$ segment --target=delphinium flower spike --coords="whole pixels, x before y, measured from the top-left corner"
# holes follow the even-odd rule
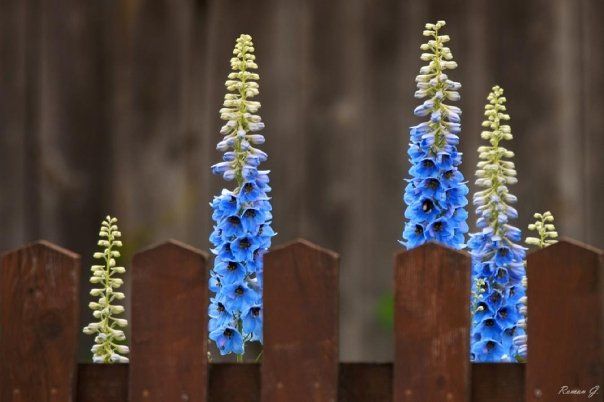
[[[259,169],[259,164],[267,160],[267,154],[255,147],[265,142],[264,136],[257,133],[265,127],[258,113],[260,103],[251,99],[259,93],[258,74],[252,71],[257,69],[251,35],[242,35],[237,39],[231,62],[232,70],[225,85],[228,90],[219,116],[227,122],[220,131],[225,137],[217,144],[217,149],[224,152],[223,161],[212,166],[213,173],[222,175],[225,180],[235,182],[233,190],[225,189],[211,203],[215,225],[210,240],[214,246],[212,250],[215,258],[210,280],[210,290],[215,293],[209,308],[209,323],[210,339],[215,342],[222,355],[236,353],[239,359],[243,356],[245,341],[263,341],[262,329],[263,317],[262,305],[263,255],[270,247],[272,238],[275,234],[271,227],[271,203],[267,194],[270,190],[268,171]]]
[[[542,214],[536,213],[532,216],[536,219],[535,223],[527,225],[529,230],[537,232],[538,237],[526,237],[525,243],[529,245],[533,245],[539,248],[544,248],[550,245],[557,243],[558,234],[555,228],[553,214],[549,211],[547,211]]]
[[[517,217],[517,210],[510,205],[516,202],[516,197],[509,192],[508,186],[517,182],[514,164],[510,159],[515,155],[500,144],[504,141],[512,139],[511,127],[506,123],[510,118],[507,113],[502,88],[495,86],[489,95],[485,111],[486,120],[481,124],[485,129],[480,136],[490,144],[478,147],[479,157],[476,185],[485,189],[474,193],[473,202],[476,206],[478,233],[471,234],[468,247],[472,257],[473,277],[473,293],[479,295],[480,300],[473,311],[471,343],[471,357],[473,361],[486,362],[511,361],[518,354],[512,339],[523,330],[517,327],[517,323],[520,318],[519,301],[525,294],[521,281],[525,274],[524,261],[526,249],[517,243],[521,240],[521,231],[510,224],[510,220]]]
[[[553,215],[548,210],[542,214],[536,213],[532,216],[537,220],[533,223],[528,225],[528,230],[537,232],[538,237],[526,237],[525,242],[528,245],[533,245],[541,249],[551,245],[557,243],[558,234],[555,228]],[[527,336],[526,332],[528,320],[527,315],[527,301],[526,296],[520,299],[521,303],[520,312],[522,316],[517,325],[524,330],[524,333],[517,335],[514,339],[514,343],[518,349],[518,360],[526,362],[528,349],[527,346]],[[526,290],[528,286],[528,281],[526,275],[522,279],[522,284]]]
[[[468,188],[459,169],[461,162],[461,154],[456,147],[459,141],[461,111],[457,106],[448,105],[446,101],[456,101],[460,99],[459,91],[461,84],[450,80],[446,72],[457,67],[450,49],[445,45],[450,39],[448,35],[441,35],[440,31],[445,25],[445,21],[439,21],[435,24],[427,23],[423,35],[430,39],[420,47],[423,52],[420,59],[428,63],[421,68],[416,80],[417,84],[416,98],[425,99],[423,103],[414,110],[415,116],[426,117],[428,120],[410,128],[410,141],[408,153],[412,165],[409,171],[411,177],[405,189],[404,200],[407,206],[405,213],[407,221],[404,227],[401,243],[410,249],[432,240],[436,241],[457,249],[464,248],[464,235],[468,230],[466,209]]]
[[[120,257],[120,253],[117,249],[122,246],[121,235],[117,225],[117,219],[109,216],[103,221],[99,233],[100,239],[97,244],[103,249],[92,256],[101,261],[102,265],[95,265],[91,266],[92,275],[89,281],[96,286],[90,292],[91,296],[99,298],[88,305],[93,312],[93,317],[99,321],[88,324],[83,330],[84,333],[91,335],[96,334],[95,343],[91,349],[94,363],[126,363],[130,360],[122,355],[129,354],[129,348],[123,343],[126,339],[123,329],[128,324],[126,319],[117,317],[124,312],[124,307],[115,302],[125,298],[124,293],[117,291],[123,285],[123,280],[117,276],[126,272],[125,268],[117,265],[116,260]]]

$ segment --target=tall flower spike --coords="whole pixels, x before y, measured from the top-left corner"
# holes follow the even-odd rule
[[[510,224],[510,220],[517,217],[517,211],[510,205],[516,202],[516,197],[509,192],[508,185],[516,183],[516,173],[513,161],[509,160],[514,154],[501,145],[502,141],[512,139],[511,127],[504,123],[511,118],[506,114],[505,99],[502,88],[495,86],[489,95],[485,111],[486,120],[481,124],[485,129],[480,136],[490,144],[478,147],[479,157],[476,185],[485,189],[474,193],[473,203],[476,207],[478,233],[471,234],[468,247],[472,257],[473,275],[473,293],[478,294],[480,299],[473,310],[471,344],[471,360],[482,362],[499,362],[512,361],[518,354],[513,341],[514,336],[523,335],[523,329],[516,326],[520,318],[519,306],[525,292],[521,282],[525,272],[524,261],[526,249],[516,243],[521,240],[521,231]]]
[[[263,254],[269,249],[274,232],[271,227],[272,216],[270,199],[266,193],[270,192],[268,171],[259,170],[259,164],[267,160],[267,154],[254,146],[265,143],[264,136],[258,133],[264,126],[260,116],[256,114],[260,107],[260,103],[251,99],[259,93],[258,74],[251,71],[257,69],[251,35],[242,35],[237,39],[231,62],[232,71],[225,84],[228,92],[225,96],[224,106],[220,111],[220,117],[227,122],[220,131],[224,138],[217,144],[217,149],[224,152],[223,161],[212,166],[213,173],[222,175],[225,180],[235,180],[236,184],[234,190],[224,189],[211,203],[215,225],[210,240],[214,246],[212,250],[215,258],[210,280],[210,290],[216,294],[210,299],[209,318],[209,336],[216,344],[222,355],[236,353],[239,360],[244,353],[244,346],[247,341],[262,341],[263,308],[262,299],[263,269]]]
[[[122,355],[129,354],[129,348],[123,344],[126,338],[122,328],[127,327],[127,319],[116,317],[124,312],[124,307],[114,302],[125,299],[124,293],[117,291],[123,285],[123,280],[116,276],[125,273],[125,268],[116,264],[116,259],[120,257],[120,253],[117,249],[122,246],[116,218],[108,216],[103,220],[99,234],[100,238],[98,245],[103,249],[92,256],[103,264],[91,266],[92,275],[89,281],[96,286],[90,292],[91,296],[98,297],[98,301],[89,303],[89,307],[93,312],[93,317],[99,321],[88,324],[82,331],[90,335],[96,334],[95,343],[91,350],[93,354],[93,362],[98,363],[126,363],[130,360]]]
[[[429,38],[428,42],[421,45],[422,54],[420,59],[428,63],[421,68],[416,80],[417,84],[416,98],[426,100],[413,111],[416,116],[425,117],[429,120],[410,128],[410,141],[408,153],[412,165],[409,171],[411,177],[405,189],[404,200],[407,206],[405,213],[406,223],[403,230],[401,243],[410,249],[432,240],[436,241],[457,249],[464,248],[464,234],[468,231],[466,206],[468,189],[459,168],[461,156],[456,147],[459,141],[461,110],[455,106],[447,105],[445,101],[456,101],[460,99],[459,90],[462,85],[449,79],[445,72],[457,67],[450,50],[445,44],[450,40],[449,35],[441,35],[440,31],[445,25],[445,21],[439,21],[435,24],[427,23],[423,35]]]
[[[536,212],[533,216],[536,220],[536,222],[527,226],[530,231],[536,231],[539,237],[527,237],[524,242],[528,245],[534,245],[541,249],[556,243],[558,235],[554,225],[554,218],[551,212],[547,211],[542,214]],[[527,337],[526,332],[528,320],[527,300],[525,296],[521,301],[520,311],[522,316],[517,325],[524,330],[524,334],[520,334],[514,338],[514,343],[518,349],[518,360],[526,361],[528,349],[527,346]],[[528,281],[526,275],[522,279],[522,284],[526,290],[528,285]]]

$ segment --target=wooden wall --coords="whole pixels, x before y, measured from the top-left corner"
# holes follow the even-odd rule
[[[464,174],[472,181],[483,106],[489,88],[496,83],[505,87],[515,140],[512,144],[521,181],[511,189],[519,196],[520,228],[525,228],[533,211],[552,210],[561,233],[600,247],[604,246],[603,216],[604,82],[604,3],[600,0],[428,0],[333,0],[329,1],[261,0],[250,1],[84,0],[2,0],[0,10],[0,249],[8,249],[41,236],[83,254],[83,265],[90,261],[98,225],[107,212],[119,216],[130,251],[172,236],[207,250],[210,226],[208,202],[223,184],[209,173],[209,166],[221,157],[215,149],[220,125],[217,112],[222,100],[229,59],[235,37],[242,32],[254,35],[261,75],[261,95],[273,189],[276,244],[301,235],[341,253],[341,356],[346,360],[369,359],[388,360],[392,354],[392,332],[377,325],[376,301],[391,289],[391,264],[401,230],[403,178],[407,175],[407,127],[419,121],[412,116],[414,80],[420,65],[419,47],[423,22],[446,18],[453,52],[460,68],[450,76],[462,83]]]

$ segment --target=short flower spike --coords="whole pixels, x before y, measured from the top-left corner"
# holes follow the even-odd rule
[[[93,354],[93,363],[126,363],[130,360],[122,355],[129,354],[129,348],[123,343],[126,339],[123,329],[128,324],[126,319],[116,317],[125,312],[123,307],[115,302],[125,298],[124,293],[117,291],[123,285],[123,280],[117,276],[124,273],[126,268],[116,265],[116,259],[120,257],[120,253],[117,249],[122,246],[116,218],[108,216],[102,223],[99,234],[101,238],[98,242],[98,246],[102,247],[102,251],[94,253],[93,257],[101,261],[103,265],[95,265],[91,266],[92,275],[89,281],[96,286],[90,292],[91,296],[98,297],[98,301],[88,304],[98,322],[89,323],[82,331],[90,335],[96,334],[95,343],[91,350]]]
[[[250,99],[259,94],[259,75],[252,71],[257,69],[251,35],[242,35],[237,39],[231,62],[232,71],[225,82],[228,92],[225,96],[224,106],[220,111],[221,118],[227,122],[220,131],[224,138],[217,144],[217,149],[224,152],[223,161],[212,166],[213,173],[222,175],[226,181],[235,181],[236,185],[233,190],[223,189],[221,195],[215,197],[211,204],[215,224],[210,240],[214,246],[212,250],[215,258],[210,280],[210,290],[216,294],[210,300],[209,314],[209,335],[223,355],[234,353],[242,357],[246,341],[263,341],[262,327],[263,321],[262,287],[263,283],[263,254],[269,249],[274,232],[271,227],[272,220],[268,171],[259,169],[260,163],[267,160],[267,154],[255,146],[264,144],[265,138],[259,133],[265,126],[257,113],[261,103]]]
[[[528,229],[532,231],[537,231],[538,237],[527,237],[524,242],[529,245],[534,245],[541,249],[551,245],[557,243],[558,234],[554,225],[554,218],[551,212],[547,211],[542,214],[536,212],[533,216],[537,222],[528,225]],[[515,336],[514,343],[518,349],[518,360],[522,361],[526,361],[528,352],[527,340],[528,340],[526,333],[528,321],[528,311],[527,300],[526,297],[521,300],[520,310],[522,317],[518,322],[517,326],[523,329],[525,333]],[[528,281],[526,275],[522,279],[522,284],[526,290],[528,286]]]
[[[404,192],[404,201],[407,206],[405,213],[406,221],[400,243],[410,249],[430,241],[436,241],[457,249],[463,248],[465,242],[464,235],[468,230],[466,209],[468,188],[460,171],[461,155],[457,149],[461,127],[461,111],[457,106],[448,105],[446,101],[456,101],[460,99],[459,91],[461,84],[450,80],[446,72],[457,67],[450,49],[445,45],[450,39],[448,35],[441,35],[440,31],[445,25],[445,21],[439,21],[435,24],[428,23],[423,34],[429,38],[428,42],[421,45],[421,60],[428,63],[420,69],[420,74],[416,77],[417,85],[416,98],[425,99],[423,103],[413,111],[416,116],[424,117],[429,120],[410,128],[410,141],[408,153],[412,166],[409,171],[411,176]]]
[[[478,147],[479,157],[476,174],[476,185],[485,189],[474,193],[473,202],[476,207],[478,233],[471,234],[468,247],[472,257],[473,299],[471,342],[471,360],[479,362],[510,362],[517,358],[519,352],[513,341],[514,337],[524,334],[523,329],[518,327],[517,323],[521,317],[519,309],[525,293],[521,281],[525,273],[525,248],[517,244],[521,237],[521,231],[509,222],[518,216],[516,209],[511,206],[518,199],[509,192],[508,186],[517,182],[514,163],[510,159],[515,154],[502,146],[502,142],[512,139],[511,127],[505,123],[511,118],[506,113],[505,99],[502,88],[495,86],[489,95],[485,111],[486,120],[481,124],[485,129],[480,136],[490,144]]]

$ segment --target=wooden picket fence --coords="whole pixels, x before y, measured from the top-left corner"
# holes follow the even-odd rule
[[[473,364],[469,362],[470,259],[468,255],[432,243],[396,255],[394,267],[395,312],[395,355],[393,364],[340,363],[338,353],[338,255],[301,239],[273,250],[265,256],[265,340],[262,364],[207,363],[208,256],[203,252],[172,240],[135,254],[131,266],[131,352],[129,365],[76,364],[77,335],[83,324],[78,322],[80,276],[89,272],[81,269],[79,256],[42,240],[3,255],[0,276],[0,402],[336,402],[424,401],[429,402],[569,401],[586,399],[587,395],[560,395],[560,388],[591,390],[602,383],[603,277],[602,252],[569,240],[528,255],[529,299],[529,364]],[[604,389],[589,400],[603,402]]]

